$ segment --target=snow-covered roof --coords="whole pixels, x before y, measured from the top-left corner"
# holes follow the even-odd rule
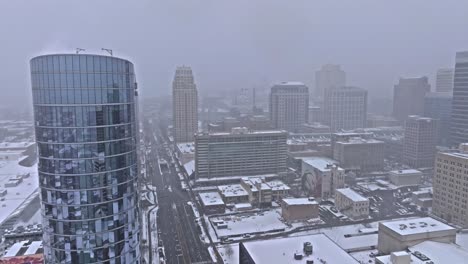
[[[331,170],[331,166],[335,164],[338,164],[338,162],[332,159],[324,157],[309,157],[307,158],[303,158],[302,161],[307,164],[323,172],[326,172]],[[343,170],[342,168],[338,167],[338,170]]]
[[[342,249],[323,234],[315,234],[306,236],[282,238],[247,242],[243,243],[244,246],[255,263],[305,263],[306,260],[314,260],[314,263],[341,263],[346,264],[359,263]],[[305,255],[303,251],[303,244],[306,242],[311,242],[313,249],[313,253],[310,255]],[[303,254],[303,259],[299,262],[294,259],[294,254],[296,253]]]
[[[224,185],[218,186],[218,190],[222,193],[223,196],[228,197],[247,196],[248,194],[246,190],[239,184],[233,184],[231,185]]]
[[[8,249],[3,257],[11,257],[16,256],[21,249],[24,245],[30,241],[26,240],[25,241],[21,241],[14,244]]]
[[[418,170],[414,169],[405,169],[403,170],[396,170],[389,172],[392,174],[404,176],[410,176],[414,174],[422,174],[422,172]]]
[[[195,160],[192,160],[184,164],[184,168],[189,175],[195,172]]]
[[[444,243],[432,241],[426,241],[410,247],[409,248],[411,260],[411,264],[422,264],[433,263],[466,263],[468,256],[468,251],[464,249],[460,246],[456,244],[452,243]],[[391,264],[390,255],[386,255],[375,258],[381,262],[385,264]],[[423,254],[426,258],[422,257]],[[417,255],[421,257],[415,256]]]
[[[314,200],[309,198],[287,198],[283,199],[283,202],[288,205],[315,205],[319,204]]]
[[[287,185],[282,182],[283,181],[277,180],[272,180],[274,181],[270,181],[266,183],[271,187],[272,191],[288,190],[292,189]]]
[[[224,205],[224,203],[219,193],[217,192],[207,192],[205,193],[200,193],[199,196],[203,205],[205,206]]]
[[[34,142],[4,142],[0,143],[0,149],[25,149],[36,143]]]
[[[368,139],[360,137],[353,137],[343,141],[337,141],[336,144],[350,145],[357,144],[384,144],[384,142],[379,140],[373,139]]]
[[[394,232],[400,235],[413,235],[415,234],[426,233],[444,231],[453,231],[455,236],[456,229],[433,218],[429,217],[422,218],[417,218],[400,220],[394,221],[382,222],[379,224],[388,228]]]
[[[341,189],[337,189],[336,192],[338,192],[342,194],[347,197],[354,202],[361,202],[368,201],[368,199],[362,196],[353,190],[349,188],[343,188]]]
[[[184,154],[191,154],[195,153],[195,151],[194,142],[189,142],[185,143],[181,143],[177,144],[177,147],[180,152]]]

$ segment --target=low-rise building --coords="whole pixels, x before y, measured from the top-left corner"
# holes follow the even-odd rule
[[[433,198],[432,189],[427,189],[429,190],[423,190],[412,192],[412,196],[411,198],[413,203],[418,206],[424,209],[427,209],[432,207]]]
[[[375,258],[375,264],[422,264],[435,263],[433,264],[442,263],[466,263],[468,258],[468,251],[456,244],[452,243],[445,243],[430,241],[426,241],[414,246],[409,247],[407,251],[394,252],[388,255],[379,256]]]
[[[220,194],[225,204],[229,204],[246,203],[249,201],[249,195],[247,191],[239,184],[233,184],[231,185],[222,185],[217,187]]]
[[[314,234],[314,235],[280,238],[265,240],[259,240],[239,243],[239,263],[244,264],[282,263],[335,263],[358,264],[359,262],[353,258],[345,251],[323,234]]]
[[[340,212],[353,219],[358,219],[367,218],[369,215],[369,199],[362,196],[353,190],[349,188],[345,188],[341,189],[337,189],[335,196],[335,203],[336,207]]]
[[[290,187],[285,184],[279,180],[268,181],[263,177],[243,177],[241,181],[240,185],[247,191],[250,203],[255,206],[262,206],[271,205],[271,201],[278,201],[284,197],[288,196],[289,194]]]
[[[397,186],[406,186],[419,185],[421,182],[423,174],[421,171],[413,169],[407,169],[405,170],[401,170],[391,171],[389,174],[389,178],[390,182]]]
[[[224,213],[225,211],[225,204],[222,199],[219,193],[217,192],[203,192],[205,193],[200,193],[198,194],[199,196],[202,208],[206,215],[207,214],[211,214]]]
[[[302,159],[302,169],[301,173],[304,187],[308,190],[310,195],[318,199],[326,199],[331,198],[334,196],[336,189],[344,187],[345,170],[338,166],[336,161],[325,157],[311,157]]]
[[[384,164],[384,154],[385,142],[374,139],[368,139],[360,137],[352,137],[342,140],[340,140],[334,143],[333,158],[339,162],[342,168],[350,170],[356,170],[365,172],[372,171],[382,171]]]
[[[283,219],[287,221],[296,221],[313,219],[319,217],[319,206],[317,202],[312,198],[284,198],[281,202],[281,211]]]
[[[194,160],[195,158],[195,151],[194,142],[187,142],[185,143],[181,143],[177,144],[177,146],[176,150],[177,156],[181,164],[186,164],[186,163]]]
[[[418,218],[384,222],[379,223],[378,244],[378,252],[384,254],[389,254],[393,252],[405,250],[409,247],[413,246],[426,241],[431,241],[447,243],[455,243],[456,234],[457,230],[450,226],[432,218],[428,217]]]

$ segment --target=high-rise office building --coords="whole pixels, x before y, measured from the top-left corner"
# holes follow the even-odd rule
[[[266,131],[250,132],[245,128],[234,128],[232,133],[198,133],[195,137],[195,165],[197,178],[208,178],[238,176],[249,176],[269,174],[281,174],[286,172],[287,144],[286,146],[287,133],[284,131]]]
[[[346,73],[341,69],[340,65],[328,64],[322,66],[320,70],[316,71],[315,77],[316,81],[316,86],[315,95],[320,98],[324,97],[327,89],[334,87],[341,87],[346,85]]]
[[[468,80],[468,50],[463,52],[457,52],[456,57],[456,61],[454,79],[453,99],[452,104],[451,133],[451,144],[455,146],[463,143],[468,142]]]
[[[409,116],[405,123],[405,125],[403,155],[403,161],[408,165],[414,168],[432,167],[434,164],[434,159],[436,151],[438,124],[437,120],[431,118],[416,116]]]
[[[439,120],[438,144],[445,146],[449,146],[450,132],[450,123],[452,107],[452,92],[432,92],[426,94],[425,99],[424,116]]]
[[[468,201],[468,190],[466,187],[468,183],[468,160],[467,144],[462,144],[460,147],[460,152],[439,152],[436,157],[433,184],[433,200],[432,213],[441,218],[449,222],[460,226],[466,228],[468,227],[468,210],[466,206]]]
[[[452,92],[453,90],[454,76],[454,69],[452,68],[443,68],[445,69],[440,69],[437,71],[436,78],[436,92]]]
[[[419,78],[400,78],[399,83],[394,86],[393,109],[393,115],[398,121],[402,122],[406,120],[408,116],[413,115],[424,115],[424,100],[426,93],[430,92],[430,85],[428,81],[428,78],[424,76]]]
[[[191,67],[182,66],[181,67],[177,67],[173,82],[173,125],[175,141],[179,143],[188,142],[193,142],[195,133],[198,131],[198,95]]]
[[[140,263],[140,213],[139,208],[137,156],[136,148],[137,128],[135,108],[136,83],[133,64],[127,60],[106,56],[79,54],[58,54],[35,57],[30,61],[36,138],[39,152],[38,170],[40,185],[41,207],[43,222],[43,240],[45,263]]]
[[[330,126],[332,132],[344,129],[346,130],[366,127],[367,113],[367,90],[361,88],[349,86],[345,86],[341,87],[333,87],[326,90],[324,105],[325,124]]]
[[[296,132],[303,124],[308,123],[309,90],[307,86],[300,82],[284,82],[274,85],[271,89],[269,107],[271,122],[274,128],[287,130],[291,132]]]

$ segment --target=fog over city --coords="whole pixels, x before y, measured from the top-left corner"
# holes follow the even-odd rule
[[[0,0],[0,225],[0,264],[308,264],[467,264],[468,255],[468,1],[462,0],[236,0],[98,0],[67,1],[59,0]]]
[[[138,69],[138,81],[144,96],[168,95],[173,71],[177,65],[185,64],[192,66],[196,75],[200,95],[225,90],[256,87],[268,87],[275,82],[285,80],[299,80],[314,88],[314,73],[323,64],[331,63],[340,64],[347,73],[348,83],[368,89],[372,99],[391,96],[392,88],[400,76],[407,77],[427,75],[433,83],[436,68],[453,67],[455,51],[463,49],[468,41],[466,13],[468,2],[457,0],[376,1],[372,0],[342,1],[312,1],[308,0],[288,1],[267,0],[215,1],[161,1],[82,1],[71,3],[60,1],[1,1],[0,6],[0,32],[2,39],[0,54],[1,104],[23,104],[30,101],[28,62],[31,56],[59,51],[74,52],[75,48],[84,48],[86,53],[102,53],[101,48],[113,48],[115,55],[131,59]]]

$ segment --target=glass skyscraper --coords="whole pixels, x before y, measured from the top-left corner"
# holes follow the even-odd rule
[[[451,127],[451,145],[457,146],[461,143],[465,143],[468,142],[468,51],[461,52],[456,52],[456,59],[454,79],[453,96],[452,106]]]
[[[35,57],[30,61],[36,136],[39,153],[39,175],[43,224],[43,239],[45,263],[140,263],[139,239],[140,235],[139,208],[137,182],[137,160],[136,145],[137,131],[135,97],[136,84],[133,64],[127,60],[106,56],[79,54],[59,54]]]

